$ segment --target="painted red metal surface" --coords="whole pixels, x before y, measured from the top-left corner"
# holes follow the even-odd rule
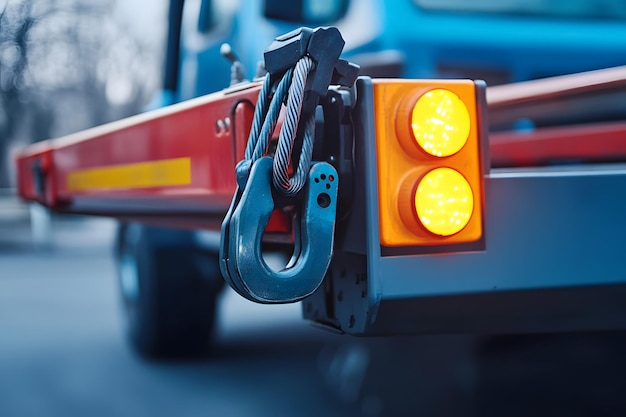
[[[496,167],[520,167],[545,165],[555,163],[592,162],[603,162],[626,161],[626,122],[614,122],[598,124],[539,129],[528,132],[498,132],[490,134],[490,150],[491,166]]]
[[[227,90],[60,138],[31,145],[18,156],[18,192],[23,199],[38,201],[59,211],[100,214],[131,219],[135,218],[180,226],[217,229],[229,205],[236,185],[234,171],[236,163],[242,159],[260,86],[255,83]],[[568,162],[626,161],[626,122],[539,129],[528,132],[499,132],[490,134],[490,158],[493,167],[523,167]],[[109,166],[177,159],[190,158],[190,181],[184,185],[119,188],[110,189],[99,187],[78,190],[68,187],[70,173]],[[291,222],[289,214],[276,212],[268,227],[269,232],[289,233]]]
[[[18,193],[24,199],[38,201],[54,209],[69,212],[102,214],[125,218],[153,219],[156,223],[216,229],[229,206],[236,186],[234,170],[237,162],[242,159],[259,90],[259,84],[250,84],[237,89],[230,89],[60,138],[35,144],[24,150],[17,158],[18,180]],[[190,158],[191,178],[189,184],[161,187],[97,188],[74,190],[68,186],[71,173],[106,167],[175,159]],[[268,226],[268,232],[289,233],[291,228],[289,216],[277,212]],[[40,178],[44,184],[37,185]]]
[[[617,67],[566,75],[489,87],[487,94],[487,100],[491,109],[498,109],[527,103],[540,104],[549,100],[595,93],[620,89],[626,87],[626,66]]]

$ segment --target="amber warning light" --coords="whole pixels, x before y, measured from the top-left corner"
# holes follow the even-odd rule
[[[399,80],[374,80],[374,109],[376,117],[376,129],[379,199],[380,244],[386,247],[415,247],[419,253],[425,248],[439,248],[443,245],[467,246],[470,250],[483,248],[483,166],[479,107],[485,90],[470,80],[413,81]]]

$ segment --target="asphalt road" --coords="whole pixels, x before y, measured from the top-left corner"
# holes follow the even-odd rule
[[[301,320],[299,306],[261,306],[248,302],[228,290],[221,299],[216,347],[211,357],[191,362],[147,362],[134,355],[125,343],[111,251],[114,223],[106,220],[64,219],[54,221],[52,247],[34,248],[24,218],[13,221],[0,218],[0,416],[365,416],[584,415],[624,415],[626,400],[626,360],[622,359],[626,338],[621,333],[522,338],[475,339],[467,336],[443,336],[360,339],[323,332]]]
[[[467,366],[468,338],[424,338],[417,343],[414,338],[362,340],[333,334],[313,327],[301,320],[299,305],[263,306],[248,302],[230,291],[225,292],[221,300],[216,347],[211,357],[193,362],[147,362],[134,355],[126,345],[111,253],[114,223],[106,220],[64,219],[54,220],[52,247],[34,248],[25,220],[0,222],[0,416],[138,416],[361,416],[402,415],[416,409],[456,412],[466,399],[472,372]],[[398,363],[398,355],[408,357],[411,363]],[[441,396],[457,398],[456,402],[442,401]]]

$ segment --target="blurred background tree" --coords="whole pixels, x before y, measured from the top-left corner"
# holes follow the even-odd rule
[[[164,1],[146,3],[133,0],[118,3],[112,0],[0,0],[0,188],[14,184],[10,151],[28,143],[63,135],[140,112],[159,84],[166,20],[166,6]]]

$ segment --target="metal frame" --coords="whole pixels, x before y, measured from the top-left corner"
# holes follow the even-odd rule
[[[213,94],[31,146],[18,155],[17,164],[19,182],[17,191],[22,198],[37,201],[58,211],[111,216],[130,220],[134,219],[164,225],[219,230],[222,219],[229,206],[235,186],[234,167],[242,159],[260,86],[258,83],[247,83]],[[269,225],[268,232],[285,236],[273,236],[280,240],[288,240],[291,235],[291,220],[277,211]],[[72,178],[78,176],[87,177],[85,187],[72,187]],[[129,183],[115,182],[116,175],[124,177]],[[134,181],[133,176],[143,176],[149,181]]]
[[[486,250],[433,255],[408,253],[401,256],[384,256],[378,236],[378,206],[375,135],[371,80],[361,78],[357,83],[354,110],[354,168],[350,213],[338,219],[334,258],[323,286],[303,303],[305,318],[338,330],[358,335],[417,332],[500,332],[626,328],[626,265],[622,260],[622,235],[626,225],[626,164],[609,164],[497,169],[489,170],[488,146],[485,141],[485,230]],[[216,229],[228,207],[235,184],[234,165],[242,157],[259,85],[250,84],[27,148],[18,158],[20,196],[66,212],[80,212],[156,221],[196,228]],[[73,189],[67,185],[70,173],[126,167],[189,157],[192,169],[189,183],[170,186]],[[591,139],[602,142],[616,131],[597,126],[578,135],[583,143]],[[493,161],[529,141],[505,141],[489,150]],[[553,144],[567,139],[573,132],[564,129],[538,140]],[[290,220],[287,215],[271,229],[289,237]],[[602,152],[626,152],[623,139]],[[346,98],[352,106],[353,95],[346,93]]]
[[[626,304],[622,301],[626,290],[626,265],[623,261],[623,233],[626,229],[626,164],[580,165],[485,171],[485,217],[486,251],[427,255],[382,256],[377,227],[365,227],[378,224],[378,199],[371,82],[359,80],[357,88],[356,126],[356,178],[362,178],[353,208],[363,207],[365,211],[353,213],[355,219],[346,232],[367,230],[364,247],[338,247],[326,284],[304,309],[305,316],[345,332],[358,335],[424,332],[501,332],[558,331],[626,327]]]

